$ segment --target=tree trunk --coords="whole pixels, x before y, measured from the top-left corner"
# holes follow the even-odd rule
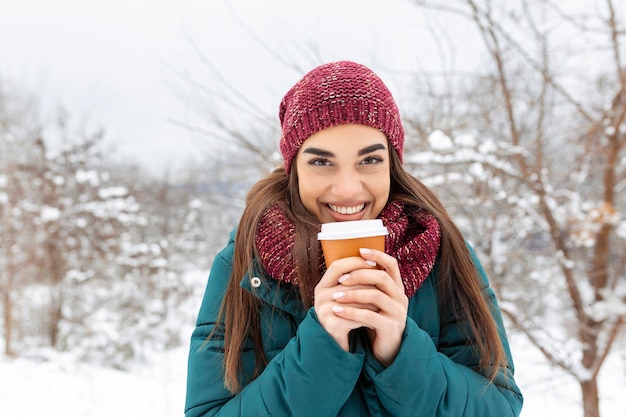
[[[4,338],[5,345],[4,350],[4,354],[9,357],[13,355],[12,339],[13,329],[13,312],[12,295],[14,290],[15,276],[15,271],[18,269],[14,263],[12,253],[15,243],[15,234],[12,219],[13,207],[12,202],[13,196],[11,192],[11,188],[9,188],[10,195],[6,209],[8,216],[4,218],[6,225],[3,229],[5,230],[2,240],[4,248],[3,256],[6,263],[5,278],[4,283],[0,283],[2,292],[4,329],[5,327]],[[13,178],[14,172],[13,165],[10,164],[7,171],[9,178]]]
[[[582,390],[584,417],[600,417],[599,402],[598,387],[597,380],[594,376],[592,379],[580,381],[580,385]]]
[[[57,243],[57,234],[53,233],[47,240],[45,244],[46,252],[48,260],[47,265],[47,271],[49,278],[49,284],[50,296],[48,332],[49,342],[50,346],[54,348],[58,348],[59,338],[60,323],[62,319],[62,313],[64,300],[64,296],[62,287],[62,283],[65,273],[65,268],[62,254]]]
[[[4,309],[3,314],[5,332],[4,337],[5,346],[4,351],[5,356],[12,356],[12,343],[11,345],[12,337],[13,323],[12,314],[12,310],[11,293],[12,289],[8,282],[6,286],[3,293],[3,305]],[[9,281],[13,278],[7,276],[7,281]]]
[[[59,338],[60,324],[62,316],[61,315],[61,304],[60,297],[61,297],[58,293],[51,301],[49,317],[48,333],[49,343],[52,348],[58,348]]]

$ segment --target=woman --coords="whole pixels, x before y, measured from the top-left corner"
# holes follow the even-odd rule
[[[368,67],[344,61],[322,65],[312,70],[290,89],[281,102],[279,115],[282,126],[280,148],[285,164],[254,186],[250,191],[238,229],[214,261],[191,343],[188,368],[186,416],[498,416],[518,416],[523,398],[513,378],[513,365],[496,300],[479,261],[435,195],[402,168],[404,133],[396,104],[384,83]],[[360,257],[344,258],[326,266],[316,237],[323,222],[381,218],[389,231],[383,252],[363,247]]]

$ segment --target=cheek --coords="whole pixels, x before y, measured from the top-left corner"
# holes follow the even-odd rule
[[[389,196],[390,192],[390,179],[387,177],[386,176],[385,180],[381,181],[380,185],[379,190],[380,193],[385,196]]]
[[[389,198],[390,192],[390,179],[385,177],[384,175],[380,175],[383,177],[373,183],[371,190],[375,200],[375,214],[378,215],[382,210],[386,204]]]
[[[319,196],[319,182],[314,181],[310,181],[308,177],[301,178],[299,180],[299,191],[300,197],[302,201],[306,208],[310,210],[316,205],[316,201]]]

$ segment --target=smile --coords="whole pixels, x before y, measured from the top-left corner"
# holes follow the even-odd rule
[[[328,207],[333,211],[340,214],[345,215],[349,215],[357,213],[361,211],[365,208],[365,204],[362,204],[355,206],[348,207],[344,206],[339,206],[331,204],[328,204]]]

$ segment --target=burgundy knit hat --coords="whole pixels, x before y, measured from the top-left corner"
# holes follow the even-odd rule
[[[397,106],[389,90],[380,78],[371,70],[363,65],[348,61],[340,61],[319,66],[309,72],[288,91],[280,103],[279,116],[282,127],[280,147],[284,160],[285,168],[288,173],[299,148],[308,137],[326,128],[346,124],[359,124],[373,127],[384,133],[402,161],[404,134]]]

